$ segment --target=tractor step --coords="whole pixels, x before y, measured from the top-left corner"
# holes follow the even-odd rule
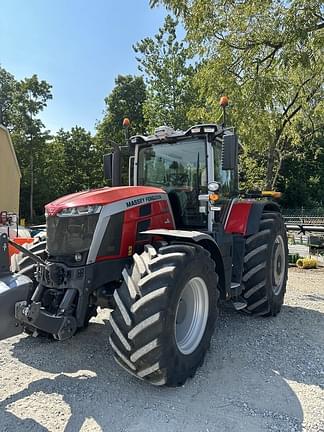
[[[238,311],[243,309],[247,307],[247,303],[245,299],[242,297],[240,296],[232,300],[232,303],[235,309],[236,310]]]
[[[247,307],[247,303],[245,299],[240,295],[242,291],[242,287],[240,283],[234,282],[232,282],[231,285],[231,293],[232,303],[236,311],[241,310]]]
[[[230,296],[232,299],[236,299],[236,298],[240,297],[240,296],[242,292],[242,287],[240,283],[236,282],[231,282],[230,295]]]

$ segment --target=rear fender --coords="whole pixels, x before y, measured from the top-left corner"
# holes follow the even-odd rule
[[[277,203],[268,200],[266,201],[244,200],[246,201],[238,201],[234,202],[232,207],[229,213],[229,215],[225,224],[225,232],[231,234],[240,234],[244,236],[248,236],[254,234],[258,232],[262,215],[264,211],[280,212],[280,207]]]

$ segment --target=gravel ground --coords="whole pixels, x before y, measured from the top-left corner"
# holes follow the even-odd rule
[[[195,377],[180,388],[174,389],[152,387],[135,379],[115,365],[108,342],[109,328],[106,323],[109,314],[103,310],[86,331],[80,333],[71,340],[59,343],[23,336],[16,337],[0,342],[0,431],[96,431],[122,432],[163,431],[167,432],[230,431],[324,431],[324,319],[324,270],[290,270],[288,290],[284,307],[279,317],[267,319],[245,317],[230,310],[222,310],[217,330],[204,364]]]

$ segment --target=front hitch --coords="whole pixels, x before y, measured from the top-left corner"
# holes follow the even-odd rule
[[[75,318],[72,316],[67,316],[52,314],[48,312],[42,307],[40,302],[32,302],[29,304],[25,301],[15,303],[15,315],[17,320],[28,328],[32,328],[35,334],[38,335],[38,330],[53,335],[54,338],[61,341],[72,337],[76,331],[77,325]]]
[[[8,244],[12,245],[25,254],[32,258],[39,266],[44,266],[46,263],[36,255],[9,239],[6,234],[0,235],[0,340],[5,339],[20,333],[25,329],[30,330],[35,336],[40,331],[52,334],[55,339],[62,340],[68,339],[76,333],[77,325],[76,319],[70,313],[70,308],[77,294],[77,289],[67,289],[59,306],[58,312],[55,314],[48,312],[41,304],[41,299],[44,287],[40,284],[34,290],[32,280],[26,276],[18,274],[14,274],[10,271],[9,262]]]

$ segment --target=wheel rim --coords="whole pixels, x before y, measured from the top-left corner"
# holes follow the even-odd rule
[[[284,241],[280,233],[276,238],[274,243],[273,256],[273,281],[272,288],[275,295],[279,294],[282,288],[285,274],[286,260]]]
[[[207,322],[209,307],[209,298],[206,284],[202,278],[198,277],[194,277],[187,282],[182,292],[179,300],[177,306],[175,318],[175,337],[177,346],[180,352],[186,355],[191,354],[198,346],[204,334]]]

